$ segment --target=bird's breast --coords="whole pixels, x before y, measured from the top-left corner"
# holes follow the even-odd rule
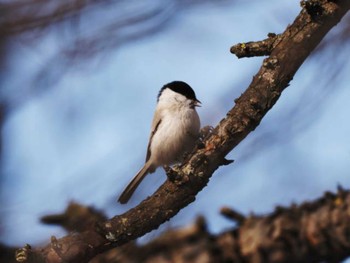
[[[180,160],[185,151],[190,151],[193,147],[195,142],[198,137],[200,125],[199,117],[196,111],[192,109],[188,109],[163,115],[160,125],[153,137],[151,147],[152,158],[156,158],[160,165],[169,165]]]

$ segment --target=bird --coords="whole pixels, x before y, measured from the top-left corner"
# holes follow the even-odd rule
[[[136,189],[147,174],[154,173],[159,166],[167,167],[175,163],[181,162],[185,153],[191,151],[194,147],[196,141],[199,137],[200,131],[200,119],[195,107],[201,106],[201,102],[196,97],[194,90],[186,83],[182,81],[173,81],[163,86],[158,93],[156,108],[154,113],[148,145],[145,164],[134,177],[127,186],[120,196],[118,200],[121,204],[127,203]]]

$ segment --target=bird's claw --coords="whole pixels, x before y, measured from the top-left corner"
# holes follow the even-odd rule
[[[205,126],[201,128],[199,138],[201,142],[205,141],[205,139],[207,139],[212,133],[214,129],[214,127],[212,126],[206,125],[208,126]]]

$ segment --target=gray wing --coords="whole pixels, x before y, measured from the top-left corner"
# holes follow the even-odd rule
[[[151,131],[148,145],[147,149],[146,162],[149,160],[151,153],[151,152],[150,148],[153,137],[157,130],[161,122],[161,118],[160,118],[159,114],[155,113],[152,123]]]

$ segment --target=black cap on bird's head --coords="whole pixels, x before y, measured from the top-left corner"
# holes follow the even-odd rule
[[[173,91],[178,93],[184,96],[188,99],[192,100],[197,103],[195,105],[195,106],[199,106],[200,102],[201,103],[196,97],[194,90],[186,83],[182,81],[173,81],[163,86],[158,95],[158,100],[164,89],[168,88]]]

